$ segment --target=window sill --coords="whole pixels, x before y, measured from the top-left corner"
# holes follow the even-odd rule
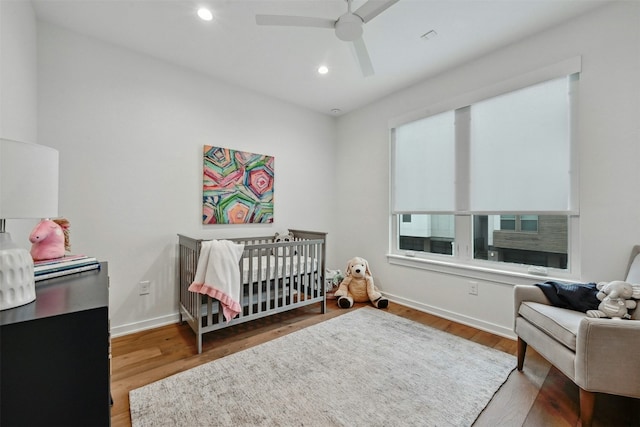
[[[469,264],[465,264],[460,262],[412,257],[396,254],[387,254],[387,259],[389,264],[419,269],[451,275],[467,278],[487,281],[509,285],[524,284],[530,284],[552,280],[568,282],[579,282],[579,280],[571,277],[569,274],[557,274],[553,276],[492,268],[483,265]]]

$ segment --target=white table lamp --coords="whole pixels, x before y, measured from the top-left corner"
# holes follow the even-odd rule
[[[34,264],[29,251],[14,244],[9,233],[5,232],[5,219],[31,219],[55,217],[58,215],[58,151],[49,147],[4,139],[0,139],[0,310],[9,309],[29,303],[35,300]]]

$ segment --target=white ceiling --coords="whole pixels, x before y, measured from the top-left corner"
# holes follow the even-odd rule
[[[375,72],[371,77],[362,77],[350,43],[340,41],[331,29],[257,26],[255,22],[255,14],[285,14],[337,19],[348,8],[344,0],[32,0],[38,19],[49,22],[186,67],[241,86],[327,114],[346,113],[445,70],[558,24],[610,0],[401,0],[365,25],[363,37],[368,49]],[[205,4],[213,11],[214,19],[208,23],[197,18],[196,9]],[[315,71],[323,63],[331,70],[322,77]],[[432,29],[438,34],[434,39],[425,40],[420,37]],[[353,0],[353,11],[364,4],[366,0]],[[342,113],[331,113],[338,108]]]

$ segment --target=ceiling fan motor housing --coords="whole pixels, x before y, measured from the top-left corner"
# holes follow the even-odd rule
[[[346,13],[337,20],[335,24],[335,34],[340,40],[349,42],[359,39],[363,33],[363,20],[358,16],[350,13]]]

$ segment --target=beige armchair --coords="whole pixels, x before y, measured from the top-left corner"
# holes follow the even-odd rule
[[[548,361],[562,372],[579,387],[580,409],[580,416],[583,426],[591,426],[596,393],[605,393],[640,398],[640,307],[631,313],[632,320],[618,320],[587,317],[585,313],[553,306],[538,286],[517,285],[515,289],[515,317],[514,330],[518,337],[517,354],[517,369],[522,372],[527,345],[531,346]],[[635,246],[632,252],[625,280],[630,283],[640,284],[640,246]]]

